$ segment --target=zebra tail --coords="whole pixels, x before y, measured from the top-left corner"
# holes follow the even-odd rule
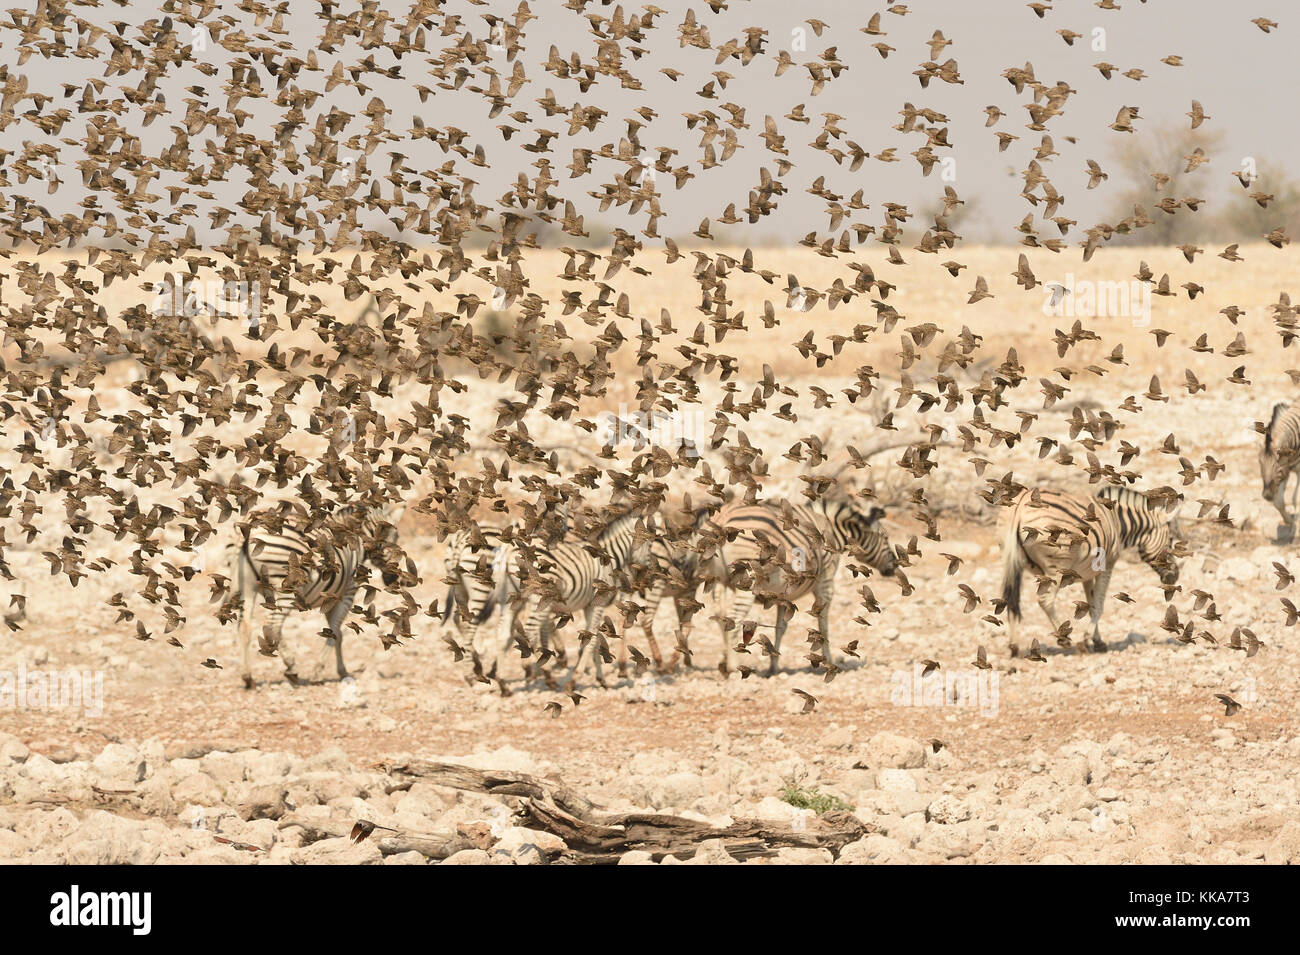
[[[1022,576],[1027,563],[1027,556],[1020,540],[1018,522],[1010,521],[1001,546],[1003,566],[1002,599],[1009,615],[1015,618],[1021,618],[1021,590]]]

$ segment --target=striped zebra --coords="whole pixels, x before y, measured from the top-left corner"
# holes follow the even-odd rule
[[[686,529],[684,539],[673,539],[660,535],[654,536],[649,543],[646,558],[631,569],[631,589],[643,599],[640,620],[656,672],[674,669],[681,655],[680,649],[688,646],[694,615],[702,606],[696,598],[700,582],[701,555],[696,544],[700,530],[713,513],[713,508],[702,507],[694,511],[690,527]],[[655,621],[660,607],[665,598],[671,599],[677,619],[676,645],[672,660],[665,666],[655,631]],[[620,647],[619,676],[626,675],[626,639]]]
[[[1300,402],[1289,405],[1280,402],[1274,406],[1270,422],[1264,434],[1264,444],[1259,456],[1263,498],[1271,502],[1279,512],[1284,522],[1289,525],[1294,522],[1294,514],[1288,514],[1285,504],[1285,487],[1292,474],[1300,471]],[[1300,491],[1300,479],[1293,488],[1292,505],[1294,510]]]
[[[821,498],[809,504],[797,504],[785,501],[750,504],[734,502],[723,507],[712,522],[721,535],[709,568],[710,575],[734,593],[728,614],[721,619],[723,643],[722,672],[728,672],[733,629],[753,623],[747,618],[756,599],[765,607],[776,605],[776,620],[769,674],[778,672],[781,640],[794,612],[794,601],[810,592],[814,594],[823,660],[831,664],[830,619],[835,579],[841,554],[847,550],[887,576],[894,574],[899,561],[879,523],[886,513],[878,506],[865,511],[847,500]]]
[[[505,536],[503,528],[476,525],[456,531],[448,538],[444,564],[448,591],[442,617],[443,623],[454,622],[462,639],[462,644],[477,657],[484,649],[481,644],[481,625],[489,619],[497,603],[495,598],[507,563],[514,546]]]
[[[1163,585],[1176,584],[1179,574],[1172,547],[1170,519],[1150,508],[1146,495],[1133,489],[1109,486],[1094,496],[1039,489],[1023,491],[1004,514],[1001,541],[1003,568],[1002,601],[1007,611],[1010,641],[1014,647],[1021,611],[1021,576],[1027,568],[1047,581],[1039,588],[1038,602],[1056,631],[1062,629],[1053,609],[1060,587],[1077,580],[1082,583],[1093,626],[1092,647],[1105,650],[1098,628],[1105,597],[1116,561],[1124,551],[1136,547],[1143,561],[1157,571]]]
[[[619,591],[627,589],[627,571],[636,561],[644,560],[649,546],[641,517],[628,513],[611,521],[586,541],[566,540],[549,547],[518,542],[506,553],[496,596],[501,611],[498,648],[493,660],[493,672],[500,672],[500,663],[514,637],[515,620],[519,607],[523,607],[523,637],[531,647],[549,647],[555,640],[558,620],[583,613],[587,631],[603,626],[605,610]],[[597,647],[593,653],[597,681],[604,686],[602,647]],[[586,648],[583,643],[567,679],[574,685]],[[591,642],[605,641],[599,633]]]
[[[380,568],[385,587],[394,584],[400,576],[384,562],[384,550],[396,541],[397,513],[353,508],[341,515],[322,519],[311,519],[299,508],[266,508],[251,515],[234,550],[232,572],[236,585],[235,597],[239,623],[239,638],[245,687],[253,688],[251,644],[252,600],[260,594],[268,610],[259,644],[263,656],[281,655],[288,681],[299,683],[294,656],[281,639],[284,620],[292,610],[320,609],[326,615],[330,635],[325,648],[333,647],[339,679],[348,677],[342,652],[343,622],[351,608],[358,585],[358,567],[365,561]]]

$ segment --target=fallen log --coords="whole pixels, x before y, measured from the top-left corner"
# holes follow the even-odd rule
[[[466,849],[487,849],[492,843],[489,827],[483,826],[459,826],[456,832],[424,833],[392,829],[374,837],[375,845],[384,856],[416,851],[427,858],[440,860]],[[330,838],[349,837],[354,823],[338,820],[308,819],[292,812],[280,819],[279,828],[297,826],[303,830],[303,843],[308,844]]]
[[[550,833],[562,839],[570,850],[567,861],[586,863],[612,862],[625,851],[644,850],[658,858],[686,853],[692,855],[704,841],[719,840],[727,853],[741,860],[773,854],[782,847],[829,849],[836,856],[844,846],[877,829],[847,812],[835,811],[810,819],[806,828],[798,829],[758,820],[738,820],[725,827],[669,814],[644,812],[606,812],[561,783],[521,773],[476,769],[461,765],[428,760],[413,760],[388,766],[391,774],[420,777],[436,785],[518,799],[520,824]]]

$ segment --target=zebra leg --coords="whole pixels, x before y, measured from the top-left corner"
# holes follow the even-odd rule
[[[603,688],[607,686],[603,672],[604,657],[601,652],[600,641],[602,637],[598,629],[604,622],[604,605],[590,607],[588,613],[588,629],[596,630],[597,634],[591,641],[592,658],[597,684]]]
[[[577,690],[577,678],[586,650],[591,648],[594,669],[597,682],[602,687],[606,686],[603,674],[603,662],[598,643],[600,636],[597,632],[591,639],[581,644],[573,666],[568,675],[567,684],[571,690]],[[603,606],[589,605],[585,612],[585,629],[593,632],[603,619]]]
[[[678,646],[688,647],[693,625],[693,608],[687,604],[674,598],[674,608],[678,621],[677,638]],[[675,648],[673,654],[666,667],[667,672],[676,671],[683,655]]]
[[[544,615],[541,624],[537,645],[540,649],[551,650],[555,648],[562,648],[562,643],[558,637],[555,618],[549,615]],[[549,660],[545,665],[539,662],[532,667],[534,678],[542,678],[548,688],[555,689],[558,685],[553,674]]]
[[[643,629],[656,673],[663,672],[663,660],[654,632],[656,616],[667,588],[667,581],[660,580],[656,582],[646,596],[646,601],[643,613]],[[620,659],[626,658],[626,639]],[[620,663],[620,676],[624,676],[625,672]]]
[[[491,669],[487,675],[491,678],[500,678],[502,663],[512,641],[515,618],[514,602],[513,595],[507,594],[501,603],[496,652],[493,656]],[[532,606],[531,601],[526,612],[530,615],[526,618],[526,623],[531,622]]]
[[[775,652],[771,658],[769,665],[769,676],[775,676],[780,671],[780,651],[782,639],[791,617],[791,611],[783,601],[777,606],[773,645]]]
[[[246,689],[254,689],[255,683],[252,675],[251,628],[251,612],[254,594],[251,587],[252,574],[247,559],[241,549],[236,558],[237,563],[235,572],[238,606],[238,638],[242,662],[242,678]]]
[[[540,596],[534,595],[528,598],[525,608],[524,638],[540,656],[543,649],[554,643],[554,617],[542,610]],[[543,678],[549,686],[553,686],[554,680],[548,665],[544,667],[539,663],[533,665],[533,672]],[[527,682],[530,667],[526,660],[523,664],[524,678]]]
[[[1089,603],[1091,620],[1093,624],[1092,649],[1102,652],[1106,652],[1107,646],[1100,636],[1099,624],[1112,571],[1108,569],[1092,581],[1085,583],[1085,593]]]
[[[745,621],[751,611],[754,601],[754,594],[752,590],[734,590],[732,599],[726,615],[730,622],[724,619],[721,623],[723,647],[722,652],[722,660],[718,668],[724,676],[730,672],[730,664],[731,640],[733,633],[743,633]]]
[[[344,662],[342,647],[344,633],[343,628],[343,623],[351,607],[355,593],[350,590],[343,594],[337,602],[329,608],[326,614],[330,630],[333,635],[331,639],[326,641],[327,650],[332,645],[334,650],[336,669],[337,674],[340,680],[346,679],[349,675]]]
[[[279,655],[284,666],[286,680],[296,687],[301,682],[297,672],[295,657],[290,649],[282,640],[284,622],[290,612],[294,598],[290,595],[278,595],[269,609],[268,619],[263,628],[262,648],[269,655]]]
[[[829,632],[835,578],[838,562],[833,558],[828,558],[826,563],[814,584],[814,596],[819,608],[818,623],[825,667],[833,666],[832,653]]]
[[[1057,582],[1049,592],[1040,594],[1037,599],[1040,607],[1048,618],[1054,632],[1059,629],[1059,623],[1055,611],[1055,606],[1061,585]]]

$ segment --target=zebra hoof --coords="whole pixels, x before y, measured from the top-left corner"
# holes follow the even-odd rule
[[[1093,652],[1104,653],[1108,651],[1108,646],[1103,640],[1096,640],[1090,643],[1090,648]]]
[[[256,685],[255,681],[251,675],[246,675],[242,677],[245,690],[250,690],[254,689]]]
[[[286,681],[295,687],[302,686],[304,681],[294,672],[286,672],[285,675]]]

